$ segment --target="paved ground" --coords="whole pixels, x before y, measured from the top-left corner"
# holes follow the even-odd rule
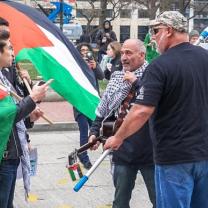
[[[92,208],[110,208],[112,202],[114,190],[110,173],[109,159],[108,158],[102,163],[82,189],[77,193],[72,190],[76,182],[72,182],[65,166],[67,162],[67,155],[76,147],[78,147],[78,138],[79,136],[78,131],[58,131],[56,132],[50,131],[48,132],[34,132],[30,133],[33,146],[38,148],[39,157],[38,164],[38,172],[36,177],[32,177],[31,196],[30,200],[27,204],[24,199],[24,194],[22,180],[18,180],[15,195],[15,203],[18,208]],[[139,173],[138,176],[131,203],[131,208],[151,208],[151,204],[149,202],[144,184]],[[101,154],[101,148],[98,151],[89,153],[93,163]]]
[[[39,105],[39,106],[43,111],[46,117],[47,116],[52,122],[56,123],[57,122],[74,122],[74,119],[72,105],[69,103],[65,101],[61,101],[63,102],[41,102]],[[41,118],[36,122],[39,123],[47,123],[46,121]]]

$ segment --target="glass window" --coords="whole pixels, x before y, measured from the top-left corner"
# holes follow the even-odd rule
[[[200,32],[201,32],[207,27],[208,23],[208,19],[194,19],[194,29],[195,29]]]
[[[112,16],[113,10],[112,9],[108,9],[104,12],[106,12],[106,16],[107,18],[111,18]]]
[[[148,18],[149,17],[148,10],[147,10],[142,9],[138,10],[138,18]]]
[[[145,37],[148,32],[148,26],[138,26],[138,39],[142,40],[143,42],[145,38]]]
[[[130,38],[130,26],[120,26],[120,41],[122,44],[125,40]]]
[[[82,12],[81,14],[82,10],[81,9],[77,9],[76,12],[76,17],[80,18],[83,17]]]
[[[131,10],[129,9],[123,9],[125,10],[121,10],[120,14],[120,18],[131,18]]]
[[[76,12],[77,10],[76,17],[80,18],[84,18],[83,17],[82,13],[88,17],[91,17],[92,15],[92,9],[77,9]],[[97,10],[94,10],[95,13],[94,17],[99,17],[100,10],[99,9],[95,9]]]

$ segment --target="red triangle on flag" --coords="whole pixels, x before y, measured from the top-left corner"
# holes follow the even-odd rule
[[[7,91],[4,90],[0,88],[0,100],[4,99],[8,94]]]

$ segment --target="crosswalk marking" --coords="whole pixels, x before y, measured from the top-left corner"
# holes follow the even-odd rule
[[[57,207],[55,208],[74,208],[72,206],[68,205],[61,205]]]
[[[95,207],[97,208],[112,208],[112,205],[110,204],[105,204],[107,205],[101,205]]]
[[[36,202],[38,200],[38,196],[36,194],[32,194],[30,193],[28,197],[28,202]]]
[[[69,179],[67,178],[63,178],[59,180],[58,181],[58,185],[66,185],[69,181]]]

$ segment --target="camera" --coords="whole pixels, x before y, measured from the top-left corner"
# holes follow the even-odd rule
[[[86,60],[89,61],[93,60],[94,59],[93,54],[90,50],[89,52],[87,52],[86,56]]]

